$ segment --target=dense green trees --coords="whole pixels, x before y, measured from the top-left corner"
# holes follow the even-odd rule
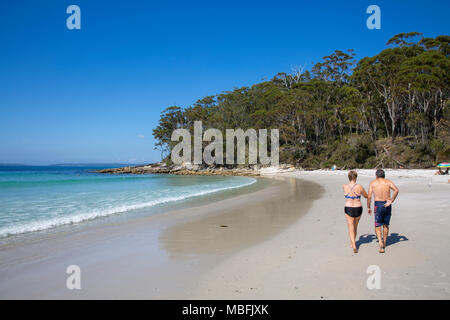
[[[424,38],[419,32],[398,34],[388,41],[388,48],[373,57],[366,57],[355,63],[353,51],[336,51],[308,70],[297,69],[293,74],[279,73],[271,80],[201,99],[192,106],[183,109],[173,106],[163,111],[159,124],[152,132],[164,157],[168,155],[174,143],[170,141],[170,135],[175,128],[184,127],[192,130],[194,121],[201,120],[206,129],[212,127],[223,131],[227,128],[263,128],[280,130],[280,161],[310,168],[326,167],[335,164],[341,167],[374,167],[378,166],[405,167],[418,167],[431,166],[437,162],[450,160],[449,114],[450,58],[449,36],[441,36],[434,38]]]

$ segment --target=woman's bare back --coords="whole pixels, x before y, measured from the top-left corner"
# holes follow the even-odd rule
[[[344,195],[353,196],[359,196],[359,197],[363,196],[367,199],[367,194],[363,187],[361,185],[357,184],[349,185],[351,184],[345,184],[343,185]],[[358,207],[362,206],[360,198],[350,199],[351,198],[346,198],[345,206],[350,207]]]

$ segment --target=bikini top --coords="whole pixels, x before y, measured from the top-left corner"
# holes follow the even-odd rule
[[[348,195],[352,192],[353,188],[357,185],[355,183],[350,189],[350,190],[346,195],[345,193],[345,198],[348,199],[360,199],[361,197],[361,195],[351,196]]]

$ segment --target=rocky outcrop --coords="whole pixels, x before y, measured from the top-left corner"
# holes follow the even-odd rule
[[[244,176],[259,176],[261,167],[257,165],[249,166],[218,166],[196,165],[189,163],[185,163],[181,165],[167,165],[164,163],[157,163],[141,166],[131,166],[119,168],[111,168],[100,170],[96,170],[97,173],[114,174],[166,174],[189,175],[221,175]],[[292,166],[281,165],[279,169],[291,169]]]

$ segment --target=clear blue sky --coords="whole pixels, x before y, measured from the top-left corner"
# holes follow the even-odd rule
[[[152,129],[156,126],[161,111],[170,105],[189,106],[199,98],[272,78],[277,72],[289,72],[294,65],[304,65],[308,67],[336,49],[354,48],[359,57],[373,55],[385,48],[386,40],[400,32],[420,31],[429,37],[450,33],[450,0],[416,1],[367,1],[363,0],[347,1],[179,1],[105,1],[87,0],[25,1],[19,0],[0,2],[0,162],[13,162],[42,164],[68,162],[142,162],[159,160],[159,153],[153,150]],[[66,25],[66,7],[76,3],[81,9],[81,30],[67,30]],[[366,26],[366,9],[371,3],[381,7],[381,30],[369,30]]]

